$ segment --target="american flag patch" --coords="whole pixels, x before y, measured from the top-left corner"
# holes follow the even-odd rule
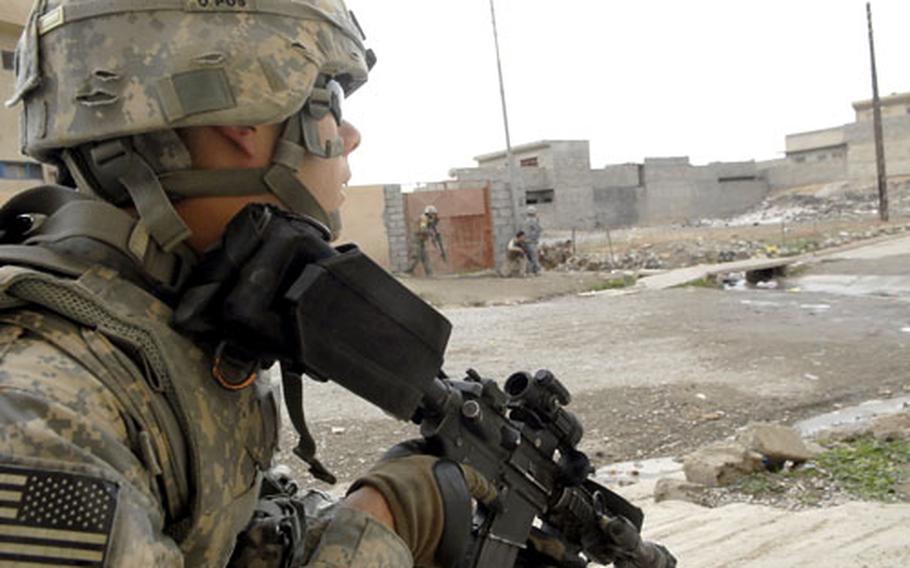
[[[100,567],[104,565],[117,502],[117,484],[95,478],[64,473],[49,472],[0,466],[0,568],[28,568],[74,566]]]

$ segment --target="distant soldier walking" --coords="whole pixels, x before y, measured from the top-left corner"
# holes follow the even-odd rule
[[[539,241],[542,233],[542,229],[537,214],[537,208],[530,205],[527,209],[527,215],[522,225],[521,229],[525,236],[524,247],[527,253],[528,261],[528,272],[533,275],[539,276],[541,272],[541,268],[539,260]]]
[[[439,218],[437,208],[432,205],[427,205],[419,219],[413,238],[409,265],[405,272],[412,275],[418,264],[422,264],[426,276],[433,276],[432,265],[430,261],[428,248],[430,240],[439,248],[445,260],[445,255],[438,229]]]

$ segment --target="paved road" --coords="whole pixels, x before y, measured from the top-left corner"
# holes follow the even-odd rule
[[[810,291],[849,295],[870,296],[910,301],[910,238],[903,238],[873,246],[864,247],[824,257],[822,264],[814,269],[810,274],[798,279],[798,285]]]

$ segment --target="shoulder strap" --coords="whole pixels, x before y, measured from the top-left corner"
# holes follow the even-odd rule
[[[144,223],[111,204],[60,186],[44,186],[18,194],[0,209],[0,242],[8,245],[0,248],[0,262],[31,266],[70,276],[78,276],[95,264],[111,264],[125,275],[132,273],[139,279],[165,292],[173,292],[182,285],[196,261],[196,254],[187,245],[179,245],[170,253],[151,237]]]
[[[151,473],[162,481],[169,518],[178,518],[188,502],[189,491],[186,463],[175,449],[178,444],[170,440],[153,413],[154,402],[150,391],[143,378],[123,353],[118,350],[102,335],[94,330],[79,326],[50,312],[25,310],[18,310],[11,312],[0,312],[0,322],[21,328],[41,338],[62,351],[81,365],[113,394],[124,410],[139,425],[139,431],[133,441],[137,446],[135,450]]]

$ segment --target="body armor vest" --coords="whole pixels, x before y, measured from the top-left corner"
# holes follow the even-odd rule
[[[123,368],[93,370],[91,364],[85,364],[116,395],[145,438],[132,446],[149,449],[140,456],[159,484],[151,491],[159,493],[168,520],[166,530],[184,551],[187,566],[224,566],[230,556],[236,537],[250,520],[257,501],[262,472],[268,469],[278,441],[278,407],[270,384],[261,379],[247,389],[235,392],[222,389],[212,377],[212,357],[170,326],[172,308],[138,285],[125,279],[114,269],[80,260],[95,257],[82,241],[76,259],[41,245],[0,244],[0,321],[16,324],[54,343],[53,318],[61,318],[104,335],[122,356],[143,370],[139,380],[124,375]],[[170,412],[152,415],[142,402],[156,398],[165,400]],[[124,215],[108,205],[92,200],[93,204]],[[41,318],[29,317],[35,311],[52,316]],[[67,216],[49,212],[65,223]],[[162,415],[174,423],[160,424]]]

